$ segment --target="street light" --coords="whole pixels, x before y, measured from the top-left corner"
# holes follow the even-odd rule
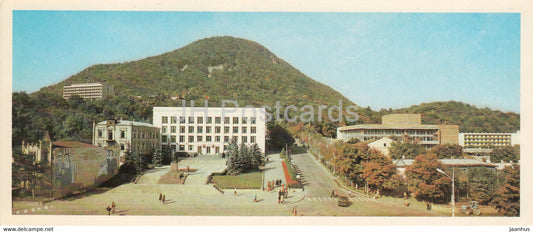
[[[455,200],[454,183],[454,167],[452,167],[452,175],[451,177],[446,173],[442,170],[438,168],[436,169],[438,172],[443,174],[448,177],[452,180],[452,194],[451,198],[452,204],[452,217],[456,216],[455,215]]]

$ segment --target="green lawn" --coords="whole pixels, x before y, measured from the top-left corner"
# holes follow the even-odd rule
[[[242,173],[236,176],[226,175],[217,176],[213,176],[212,182],[216,184],[219,187],[223,189],[231,189],[235,188],[240,189],[261,189],[262,179],[262,172],[256,171],[257,172],[246,173]]]

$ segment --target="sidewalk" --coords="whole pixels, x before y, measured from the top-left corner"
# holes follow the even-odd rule
[[[281,162],[284,159],[280,158],[279,154],[270,154],[272,155],[268,155],[269,160],[265,165],[264,169],[264,174],[263,187],[266,189],[268,181],[273,181],[278,179],[282,179],[282,183],[286,184],[286,182]]]

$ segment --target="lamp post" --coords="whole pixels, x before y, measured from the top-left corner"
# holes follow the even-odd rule
[[[452,208],[452,217],[456,216],[455,215],[455,200],[454,183],[454,167],[452,167],[452,175],[451,177],[446,173],[440,169],[438,168],[436,169],[438,172],[443,174],[452,180],[452,194],[451,198]]]

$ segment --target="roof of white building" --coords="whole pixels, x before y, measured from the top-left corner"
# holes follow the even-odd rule
[[[439,160],[443,165],[450,166],[462,167],[475,166],[483,166],[496,167],[496,165],[487,163],[474,159],[439,159]],[[414,163],[414,159],[402,159],[398,160],[393,161],[395,165],[399,167],[412,165]]]
[[[120,120],[119,122],[114,125],[125,125],[142,126],[150,127],[159,128],[149,123],[140,122],[125,120]],[[107,123],[107,121],[101,121],[103,122],[99,122],[98,125],[106,125]]]
[[[392,124],[360,124],[358,125],[346,126],[337,128],[341,131],[355,130],[362,129],[439,129],[439,127],[435,125],[412,125]]]

